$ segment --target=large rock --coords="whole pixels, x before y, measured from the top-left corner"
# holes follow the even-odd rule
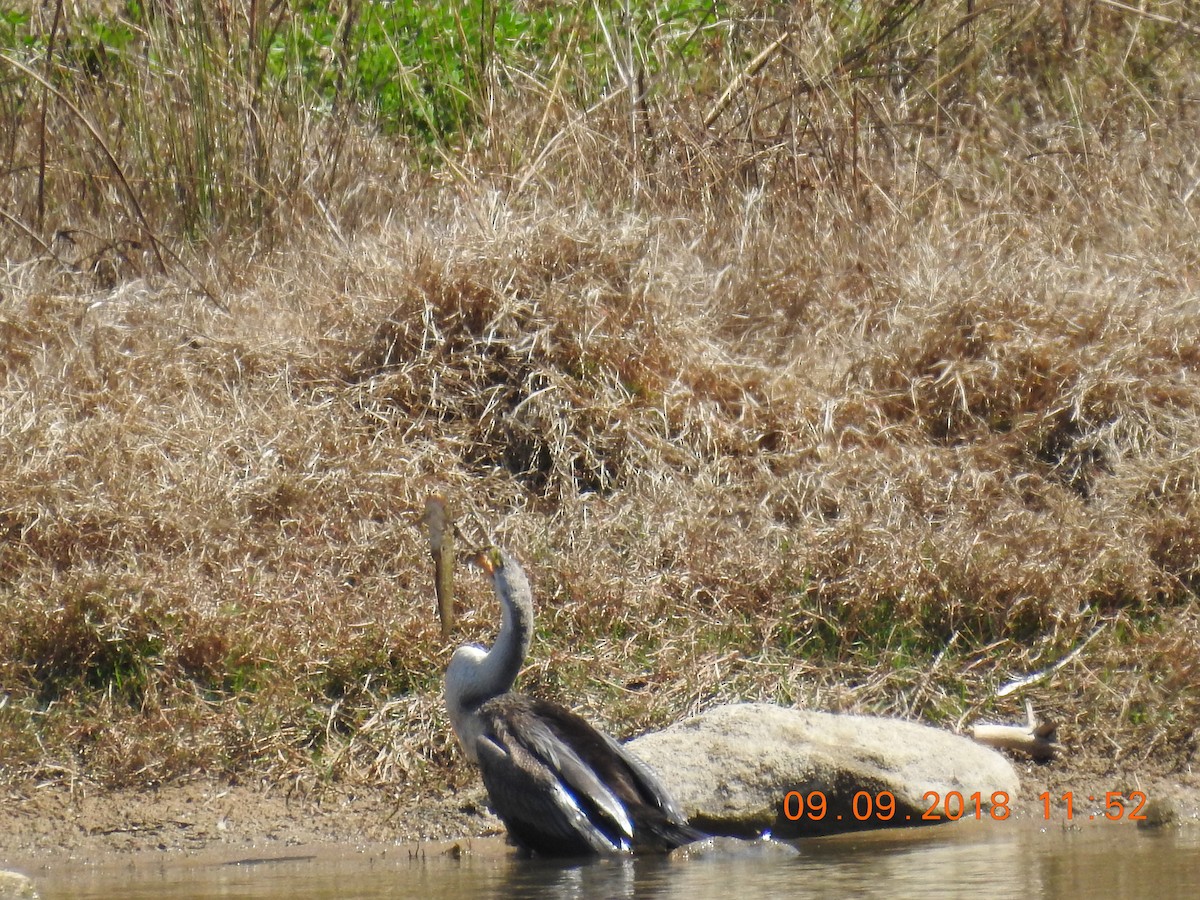
[[[632,741],[629,747],[657,773],[695,825],[716,834],[754,836],[768,830],[779,839],[874,828],[931,824],[958,818],[1004,818],[1017,796],[1019,780],[1011,764],[999,753],[949,732],[906,721],[796,710],[765,704],[730,704]]]
[[[19,873],[0,869],[0,900],[37,900],[38,896],[30,879]]]

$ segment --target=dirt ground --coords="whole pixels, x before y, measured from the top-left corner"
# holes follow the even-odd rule
[[[144,790],[108,791],[58,783],[7,789],[0,807],[0,867],[35,867],[49,859],[69,858],[74,863],[100,862],[118,856],[157,851],[178,854],[205,852],[270,854],[301,846],[338,846],[345,847],[410,845],[414,852],[440,853],[475,847],[471,839],[502,834],[500,823],[486,811],[486,796],[481,786],[442,796],[408,796],[378,789],[293,793],[276,786],[229,784],[197,779]],[[1012,805],[1013,821],[1067,826],[1061,796],[1069,791],[1073,796],[1075,826],[1103,813],[1103,795],[1110,791],[1146,793],[1146,826],[1200,827],[1200,773],[1112,772],[1106,760],[1076,758],[1038,765],[1014,759],[1022,781],[1021,795]],[[1055,799],[1048,820],[1040,794],[1045,790]]]
[[[486,796],[482,788],[444,797],[396,798],[395,793],[376,790],[299,795],[277,788],[198,779],[144,790],[103,790],[60,784],[32,785],[5,791],[0,809],[0,865],[34,864],[46,858],[68,856],[77,862],[145,851],[187,852],[216,850],[270,852],[301,845],[443,844],[453,839],[501,834],[503,829],[483,806]]]

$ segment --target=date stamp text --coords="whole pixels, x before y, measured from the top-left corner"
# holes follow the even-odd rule
[[[978,791],[967,795],[953,790],[943,794],[937,791],[928,791],[922,796],[927,808],[918,813],[902,813],[892,792],[885,790],[872,793],[861,789],[853,795],[849,815],[857,822],[891,823],[905,820],[935,822],[967,818],[1005,821],[1012,815],[1011,799],[1006,791],[996,791],[988,795]],[[1128,821],[1141,822],[1147,819],[1144,811],[1148,798],[1144,792],[1136,790],[1128,792],[1109,791],[1100,796],[1088,795],[1087,800],[1092,803],[1103,802],[1103,812],[1087,814],[1088,820]],[[793,790],[784,795],[783,814],[790,821],[810,820],[823,821],[827,815],[842,819],[842,813],[833,813],[824,793],[818,789],[804,793]],[[1056,817],[1069,822],[1076,820],[1074,792],[1068,791],[1056,798],[1047,790],[1036,798],[1041,802],[1040,811],[1047,822]]]

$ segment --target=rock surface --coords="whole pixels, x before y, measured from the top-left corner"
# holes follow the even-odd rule
[[[0,869],[0,900],[37,900],[38,896],[30,879],[18,873]]]
[[[630,743],[630,748],[657,772],[694,824],[713,833],[748,837],[768,831],[779,839],[876,828],[949,822],[950,815],[975,818],[977,798],[981,817],[1001,817],[1017,798],[1019,778],[1007,758],[966,738],[928,726],[898,720],[797,710],[766,704],[734,704],[722,706]]]

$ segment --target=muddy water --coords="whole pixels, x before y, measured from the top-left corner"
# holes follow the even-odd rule
[[[1060,826],[966,822],[920,831],[884,832],[801,843],[799,855],[722,856],[681,861],[649,860],[604,861],[572,865],[524,860],[493,844],[479,844],[457,859],[433,847],[301,848],[270,852],[258,857],[170,856],[84,862],[67,859],[20,866],[33,879],[43,900],[75,900],[239,898],[250,900],[321,900],[325,898],[681,898],[687,900],[723,900],[805,894],[875,898],[1004,897],[1200,897],[1200,828],[1141,830],[1122,822],[1067,830]]]

